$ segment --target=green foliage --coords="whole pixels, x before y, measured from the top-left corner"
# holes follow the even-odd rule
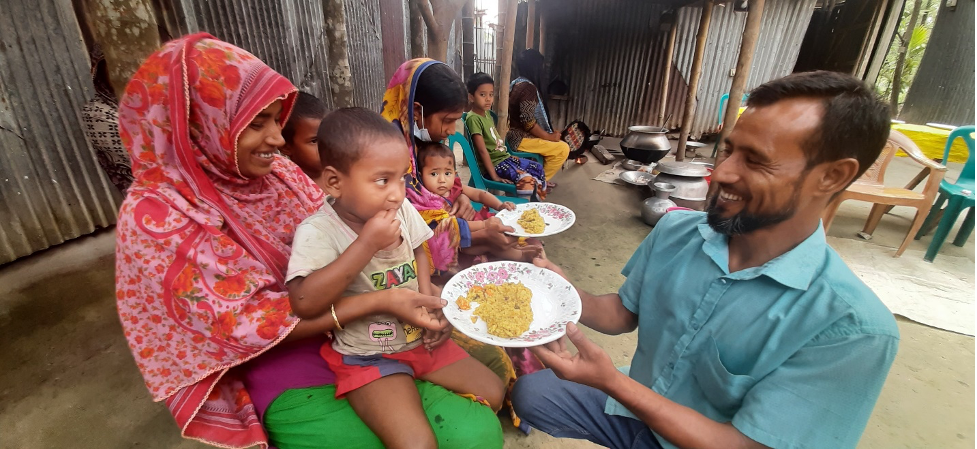
[[[906,45],[906,55],[900,80],[899,105],[903,103],[905,96],[917,72],[933,27],[939,7],[940,1],[928,0],[907,0],[905,4],[897,33],[887,53],[875,85],[876,91],[884,98],[889,98],[891,94],[896,63],[899,55],[900,46]],[[914,1],[920,1],[925,2],[921,8],[916,26],[908,43],[904,44],[903,39],[910,17]]]

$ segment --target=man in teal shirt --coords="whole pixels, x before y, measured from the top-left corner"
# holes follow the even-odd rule
[[[674,212],[667,214],[637,250],[623,270],[626,280],[617,293],[597,296],[578,290],[584,303],[580,323],[609,335],[638,330],[638,346],[629,369],[616,370],[606,353],[570,324],[567,335],[579,351],[573,356],[561,340],[533,350],[550,369],[521,378],[512,392],[516,413],[532,426],[558,437],[580,438],[611,447],[854,447],[861,436],[895,356],[899,339],[895,320],[878,298],[858,279],[827,244],[819,218],[832,197],[858,178],[879,155],[889,133],[889,111],[860,80],[838,73],[812,72],[791,75],[765,84],[751,92],[747,108],[726,141],[727,158],[711,175],[719,188],[705,212]],[[537,259],[537,264],[562,273],[552,262]]]

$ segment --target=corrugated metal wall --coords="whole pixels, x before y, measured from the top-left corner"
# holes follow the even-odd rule
[[[636,124],[656,124],[659,110],[662,78],[665,70],[672,70],[669,94],[665,115],[672,114],[667,126],[677,129],[681,124],[701,8],[694,6],[679,8],[676,21],[677,31],[672,67],[664,68],[667,33],[660,29],[659,20],[665,6],[649,2],[575,0],[561,3],[561,11],[547,10],[549,23],[547,41],[556,45],[552,75],[560,77],[570,85],[570,100],[567,106],[569,120],[582,119],[593,128],[604,128],[609,134],[624,135],[628,126]],[[705,51],[703,71],[699,86],[697,111],[691,132],[693,139],[717,130],[717,116],[720,97],[729,90],[732,80],[729,71],[735,67],[745,22],[745,13],[736,13],[728,7],[715,7]],[[747,85],[748,89],[791,72],[817,0],[766,0],[760,37]]]
[[[210,0],[202,2],[193,0],[162,0],[165,22],[175,35],[204,31],[248,50],[294,82],[298,87],[323,99],[329,107],[334,107],[329,86],[327,45],[321,1],[285,0],[276,3],[263,0]],[[354,100],[357,106],[377,108],[381,101],[385,86],[379,0],[346,0],[344,4],[349,50],[349,58],[354,88]]]
[[[210,0],[203,2],[192,0],[162,0],[162,6],[165,22],[174,36],[203,31],[245,49],[291,80],[301,89],[320,97],[331,107],[332,103],[327,72],[328,64],[321,2],[300,0],[286,0],[279,2],[269,2],[262,0]]]
[[[355,105],[371,109],[379,109],[386,84],[383,61],[381,23],[378,0],[345,0],[345,7],[348,38],[350,67],[353,76]]]
[[[0,2],[0,264],[113,224],[120,201],[119,193],[106,178],[85,138],[80,117],[82,107],[93,95],[89,58],[70,2],[54,0]]]
[[[657,64],[662,45],[658,19],[664,9],[662,5],[649,2],[610,2],[594,0],[577,0],[561,5],[560,10],[547,9],[547,43],[555,48],[551,74],[569,83],[569,99],[566,116],[567,121],[581,119],[593,128],[604,128],[608,134],[624,135],[628,126],[640,123],[651,123],[654,119],[656,106],[651,104],[651,91],[659,89],[653,80],[653,70],[661,70]]]
[[[697,96],[698,102],[691,132],[692,137],[698,138],[703,133],[718,132],[718,110],[721,96],[729,91],[732,81],[731,70],[735,69],[747,14],[734,12],[730,6],[714,8],[704,55],[704,65]],[[765,82],[791,73],[817,0],[766,0],[760,34],[746,89],[749,90]],[[674,57],[674,63],[688,84],[701,7],[684,7],[679,10],[677,22],[679,26]],[[672,126],[680,127],[684,101],[680,104],[670,103],[670,111],[673,115]]]

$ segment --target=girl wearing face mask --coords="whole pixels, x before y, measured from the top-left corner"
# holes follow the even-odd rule
[[[460,178],[456,177],[450,194],[442,196],[429,191],[424,187],[418,174],[416,143],[420,141],[439,142],[456,132],[456,124],[467,105],[467,90],[461,77],[442,62],[420,58],[405,62],[393,75],[383,99],[382,115],[399,127],[404,134],[412,155],[411,169],[408,174],[407,197],[428,223],[436,223],[435,235],[426,243],[432,267],[442,273],[459,268],[458,248],[482,245],[498,248],[515,248],[518,240],[503,233],[513,231],[509,226],[473,239],[466,220],[474,217],[470,199],[459,191],[463,190]],[[508,385],[514,384],[516,373],[513,361],[502,348],[479,343],[455,331],[451,338],[475,358],[489,367]],[[519,362],[520,374],[531,372],[539,367],[532,355],[519,350],[514,356]],[[515,426],[529,430],[513,415]],[[446,197],[457,197],[454,203],[449,202]]]

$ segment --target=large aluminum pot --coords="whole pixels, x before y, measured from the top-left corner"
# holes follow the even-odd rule
[[[628,133],[622,140],[620,144],[623,153],[629,158],[640,162],[646,164],[659,161],[667,155],[671,148],[670,143],[660,127],[644,126],[631,126]]]
[[[698,210],[704,209],[709,187],[708,183],[705,178],[710,174],[704,166],[687,162],[662,162],[657,167],[659,173],[655,181],[674,185],[677,189],[669,195],[677,205]]]

